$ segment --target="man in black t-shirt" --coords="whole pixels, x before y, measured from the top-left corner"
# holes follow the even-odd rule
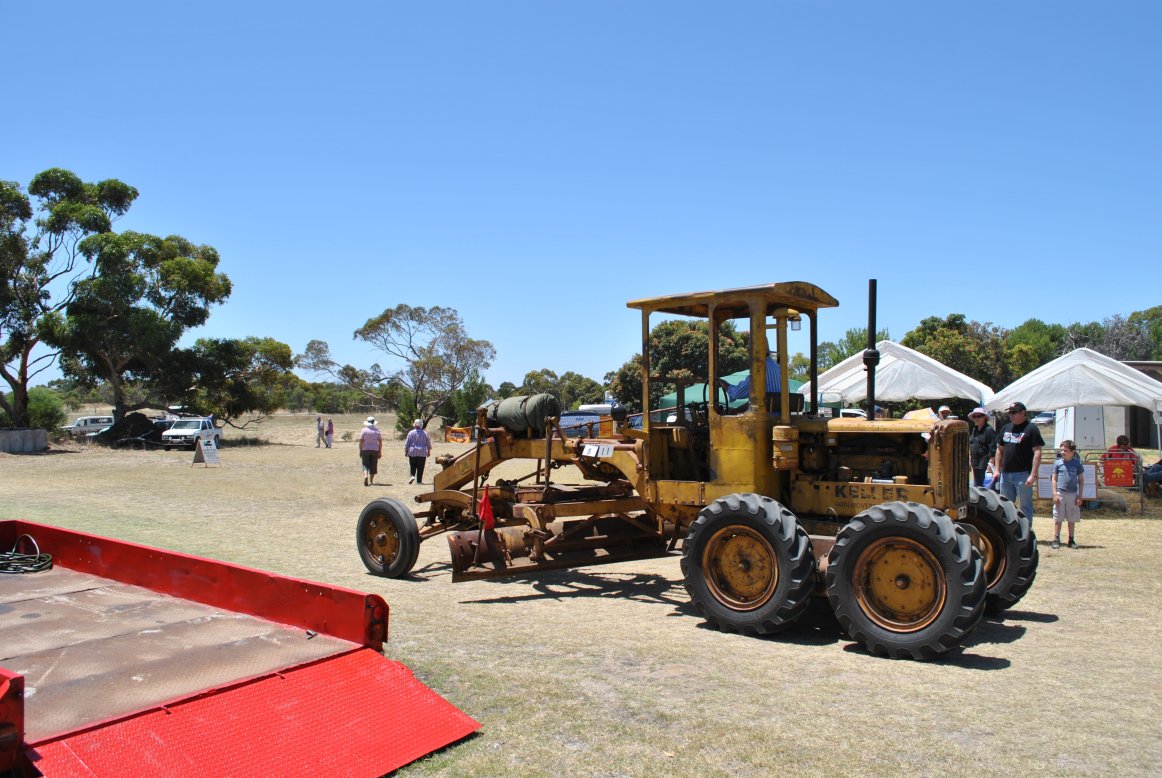
[[[1007,410],[1011,420],[1001,431],[996,454],[995,471],[1000,474],[1000,494],[1017,503],[1019,508],[1028,517],[1031,526],[1033,515],[1033,488],[1041,460],[1044,441],[1037,426],[1028,421],[1025,404],[1014,401]]]

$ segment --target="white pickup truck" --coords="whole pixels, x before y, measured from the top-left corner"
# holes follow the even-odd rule
[[[164,450],[168,451],[174,447],[196,448],[198,439],[207,440],[212,440],[216,448],[220,445],[222,434],[222,429],[214,426],[212,417],[180,418],[168,429],[162,433],[162,441]]]
[[[109,427],[113,424],[113,416],[84,416],[78,418],[71,424],[64,426],[63,429],[69,436],[74,437],[83,438],[91,434],[99,432]]]

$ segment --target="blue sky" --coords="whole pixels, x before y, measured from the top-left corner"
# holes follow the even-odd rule
[[[473,336],[492,341],[498,353],[487,379],[518,383],[530,369],[573,370],[599,380],[637,351],[640,323],[627,299],[796,279],[817,283],[842,304],[821,317],[822,340],[866,324],[867,278],[879,279],[879,324],[897,340],[926,316],[954,313],[1012,328],[1030,317],[1061,323],[1098,320],[1158,304],[1162,227],[1162,6],[1155,2],[816,2],[655,2],[9,3],[0,13],[5,31],[7,116],[0,124],[0,177],[22,183],[49,166],[69,168],[88,181],[116,177],[140,189],[140,198],[117,228],[183,236],[218,248],[235,292],[195,336],[272,336],[301,351],[310,339],[326,339],[338,360],[365,367],[384,358],[350,337],[366,320],[399,303],[455,307]]]

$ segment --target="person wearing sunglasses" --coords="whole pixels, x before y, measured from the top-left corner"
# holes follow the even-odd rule
[[[1000,477],[999,491],[1001,495],[1013,501],[1026,516],[1032,527],[1033,515],[1033,487],[1041,461],[1044,441],[1037,426],[1029,421],[1025,404],[1014,401],[1007,409],[1010,421],[1002,430],[996,452],[995,471]]]
[[[1075,539],[1075,525],[1080,519],[1080,510],[1084,477],[1084,469],[1076,454],[1076,447],[1073,440],[1064,440],[1059,449],[1059,456],[1056,460],[1051,481],[1053,500],[1054,535],[1051,546],[1054,550],[1060,548],[1060,534],[1063,521],[1068,524],[1068,548],[1078,549]]]

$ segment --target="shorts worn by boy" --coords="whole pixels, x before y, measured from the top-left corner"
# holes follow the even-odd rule
[[[1054,501],[1052,512],[1054,522],[1067,522],[1072,524],[1081,521],[1081,515],[1080,507],[1077,503],[1078,492],[1066,492],[1060,491],[1057,493],[1060,499]]]

